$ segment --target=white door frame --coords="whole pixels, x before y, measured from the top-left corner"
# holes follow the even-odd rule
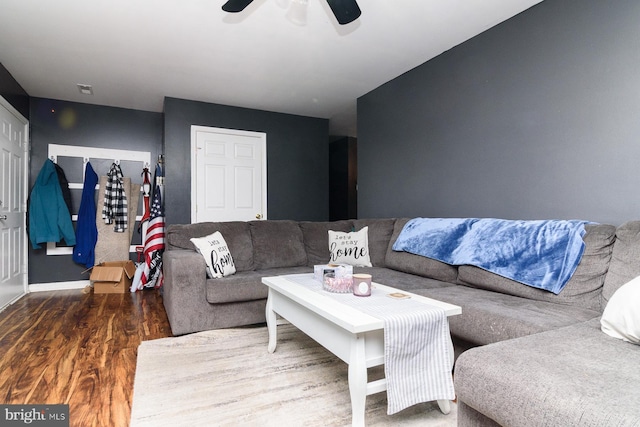
[[[27,207],[29,180],[30,150],[29,121],[14,107],[7,101],[4,97],[0,96],[0,106],[4,108],[16,117],[24,126],[23,130],[24,140],[23,175],[23,188],[19,190],[22,192],[22,200],[23,206],[20,208],[23,213],[23,219],[24,241],[22,257],[23,262],[21,267],[22,271],[21,273],[22,277],[23,293],[12,300],[6,306],[0,307],[0,311],[16,301],[29,292],[28,281],[28,246],[30,242],[26,230],[26,223]]]
[[[249,131],[203,126],[191,125],[191,154],[190,158],[191,162],[191,222],[193,223],[197,217],[196,213],[197,205],[197,175],[196,168],[197,162],[196,158],[197,154],[196,137],[196,133],[200,131],[257,138],[261,143],[262,155],[262,174],[261,178],[262,186],[262,215],[261,219],[267,219],[267,167],[266,134],[262,132]]]

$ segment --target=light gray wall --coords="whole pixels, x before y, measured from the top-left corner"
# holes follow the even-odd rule
[[[636,0],[547,0],[424,64],[358,99],[359,217],[415,216],[472,217],[493,217],[521,219],[578,218],[617,225],[640,215],[640,2]]]

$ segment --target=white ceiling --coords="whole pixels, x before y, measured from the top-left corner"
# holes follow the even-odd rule
[[[228,14],[220,9],[225,0],[1,0],[0,5],[0,61],[31,96],[158,112],[162,112],[164,96],[330,119],[330,134],[356,136],[356,99],[379,86],[464,41],[536,4],[542,0],[358,0],[363,15],[353,23],[343,26],[338,25],[325,0],[306,0],[306,25],[295,25],[286,14],[305,0],[256,0],[240,14]],[[94,93],[90,96],[80,94],[76,84],[92,84]]]

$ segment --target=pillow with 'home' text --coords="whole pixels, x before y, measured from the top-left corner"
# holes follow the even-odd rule
[[[207,276],[210,278],[220,278],[234,274],[236,270],[234,262],[225,240],[220,232],[216,231],[210,235],[203,237],[190,239],[198,251],[204,258],[207,268]]]
[[[368,243],[368,226],[364,226],[360,231],[354,232],[341,232],[328,230],[330,258],[330,263],[345,264],[358,267],[372,267],[370,259]]]

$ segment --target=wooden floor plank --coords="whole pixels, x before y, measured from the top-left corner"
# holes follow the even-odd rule
[[[70,426],[127,426],[129,422],[138,345],[143,341],[171,336],[170,328],[159,290],[122,294],[102,294],[84,293],[80,290],[30,293],[0,313],[0,401],[6,404],[51,404],[66,403],[70,405]]]

